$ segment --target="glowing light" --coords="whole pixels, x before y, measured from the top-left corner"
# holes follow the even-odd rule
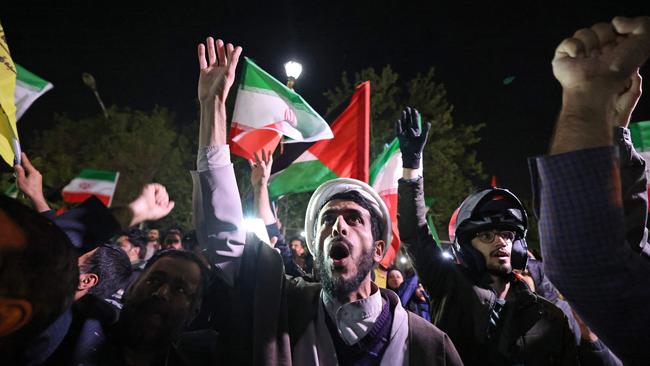
[[[406,264],[407,262],[407,258],[403,256],[401,256],[399,260],[401,264]]]
[[[299,63],[294,61],[290,61],[284,64],[286,74],[288,78],[298,79],[301,74],[302,70],[302,65]]]
[[[449,260],[453,260],[454,258],[449,252],[445,251],[443,251],[442,254],[443,258]]]

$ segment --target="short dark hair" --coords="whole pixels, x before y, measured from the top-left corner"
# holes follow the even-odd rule
[[[301,245],[304,249],[307,249],[306,244],[303,238],[299,236],[293,236],[289,239],[288,243],[290,244],[294,241],[300,241]]]
[[[25,243],[15,243],[20,245],[0,249],[0,297],[18,298],[27,300],[32,306],[33,312],[30,322],[10,336],[18,342],[27,342],[46,328],[72,304],[78,284],[79,276],[77,260],[77,252],[64,232],[51,221],[16,200],[0,194],[0,208],[22,232],[26,239]]]
[[[132,271],[129,259],[125,252],[121,248],[111,245],[103,244],[98,246],[96,251],[80,269],[80,273],[92,273],[97,275],[99,279],[98,284],[92,287],[88,292],[103,299],[108,299],[119,290],[124,288],[130,278]]]
[[[319,213],[328,202],[335,200],[341,200],[354,202],[365,209],[370,213],[371,221],[371,230],[374,241],[383,240],[383,221],[369,200],[356,190],[351,190],[349,191],[343,192],[335,194],[328,199],[319,210]],[[385,243],[388,245],[391,243]]]
[[[200,293],[196,300],[200,302],[203,296],[207,292],[209,285],[209,270],[199,256],[190,251],[183,251],[171,249],[165,249],[157,252],[149,259],[140,277],[144,276],[150,267],[156,262],[162,258],[169,257],[186,260],[187,261],[193,262],[199,266],[201,278],[199,288]]]

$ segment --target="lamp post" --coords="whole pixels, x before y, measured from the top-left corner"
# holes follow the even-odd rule
[[[287,82],[287,87],[293,90],[296,79],[299,77],[302,71],[302,65],[299,63],[294,61],[290,61],[284,64],[286,74],[288,79]]]
[[[105,118],[108,119],[108,115],[107,111],[99,94],[97,90],[95,78],[89,73],[85,72],[82,75],[82,79],[85,85],[92,91],[96,98],[99,105],[103,112]]]

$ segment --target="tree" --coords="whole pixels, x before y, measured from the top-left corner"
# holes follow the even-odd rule
[[[165,185],[176,206],[170,215],[161,221],[161,226],[166,227],[176,225],[183,229],[189,229],[191,225],[191,179],[188,171],[194,169],[197,123],[181,128],[176,127],[173,114],[165,108],[157,107],[149,112],[111,107],[108,112],[110,118],[106,119],[101,115],[76,120],[63,115],[55,116],[52,128],[37,134],[33,145],[31,157],[35,165],[42,173],[46,195],[55,207],[61,204],[60,190],[84,168],[118,171],[120,175],[112,205],[123,205],[135,198],[144,184],[150,182],[157,182]]]
[[[453,108],[446,99],[446,90],[443,85],[435,81],[434,67],[424,74],[418,74],[412,79],[406,82],[401,82],[398,74],[394,72],[390,66],[385,66],[379,74],[374,68],[367,68],[355,74],[352,80],[343,72],[340,85],[324,94],[330,103],[328,114],[353,94],[355,86],[368,79],[371,84],[371,125],[370,148],[371,162],[381,152],[384,146],[394,138],[394,124],[405,106],[412,106],[418,109],[422,115],[424,121],[431,121],[432,125],[429,141],[424,153],[424,174],[426,195],[433,198],[431,209],[433,221],[437,228],[446,228],[452,213],[465,197],[474,190],[473,180],[479,181],[485,179],[480,162],[476,158],[476,154],[470,147],[479,141],[477,133],[483,126],[482,124],[470,125],[455,125],[452,116]],[[305,207],[308,195],[290,195],[287,205],[291,207]],[[296,211],[289,215],[287,220],[302,224],[304,211]],[[447,232],[440,230],[444,237]]]

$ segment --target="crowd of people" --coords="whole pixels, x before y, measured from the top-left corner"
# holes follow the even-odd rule
[[[312,194],[305,215],[305,237],[283,238],[267,190],[273,154],[262,150],[250,165],[255,215],[265,223],[270,244],[259,239],[246,227],[227,140],[226,104],[242,49],[210,37],[198,46],[200,121],[197,167],[193,172],[193,231],[140,229],[166,216],[175,206],[162,184],[148,183],[129,205],[108,208],[94,197],[58,216],[50,209],[42,194],[42,177],[25,154],[15,169],[19,189],[33,202],[33,209],[5,196],[0,196],[0,363],[6,365],[474,365],[643,365],[650,362],[648,319],[644,307],[650,294],[650,268],[646,224],[648,205],[645,163],[632,146],[627,125],[641,93],[640,67],[650,56],[650,17],[620,18],[579,30],[559,44],[552,62],[554,76],[563,87],[562,104],[548,155],[529,159],[536,212],[529,213],[509,189],[493,187],[476,191],[460,203],[451,227],[452,256],[444,255],[426,223],[422,154],[430,127],[413,107],[406,107],[395,126],[402,156],[403,176],[399,181],[398,224],[401,242],[412,262],[412,270],[389,269],[386,289],[376,285],[373,275],[391,243],[391,217],[385,203],[369,185],[353,178],[327,180]],[[543,262],[528,250],[526,242],[530,214],[538,216]]]

